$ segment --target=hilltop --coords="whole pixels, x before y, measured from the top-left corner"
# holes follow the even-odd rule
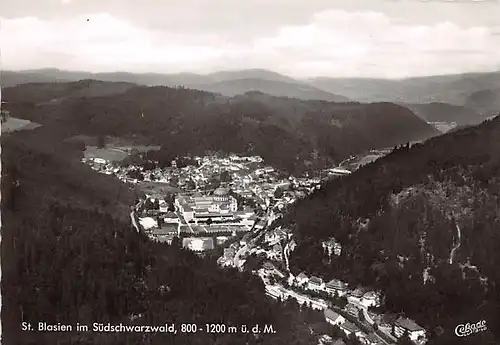
[[[61,137],[69,137],[81,134],[100,136],[136,137],[147,138],[146,144],[162,145],[163,161],[170,160],[177,155],[191,154],[201,154],[208,150],[220,150],[239,153],[250,152],[260,155],[270,164],[291,172],[298,172],[333,164],[352,154],[375,148],[391,147],[398,144],[425,139],[438,134],[437,130],[420,119],[408,109],[391,103],[335,103],[323,101],[307,101],[290,98],[276,97],[257,92],[230,97],[202,91],[181,88],[132,86],[128,84],[86,80],[72,83],[29,84],[4,89],[4,97],[11,114],[43,125]]]
[[[295,205],[280,224],[293,229],[298,245],[290,259],[294,272],[306,271],[330,279],[334,277],[350,282],[354,287],[358,284],[374,287],[384,292],[387,311],[398,312],[403,311],[431,332],[432,340],[429,344],[448,344],[455,341],[454,327],[467,320],[486,320],[491,332],[461,340],[468,344],[490,343],[495,332],[499,338],[500,302],[499,297],[500,275],[498,269],[498,250],[500,243],[499,183],[500,177],[500,115],[480,125],[457,130],[419,144],[398,147],[392,153],[365,166],[346,177],[325,183],[320,190]],[[342,245],[342,255],[331,263],[324,253],[320,242],[334,236]]]

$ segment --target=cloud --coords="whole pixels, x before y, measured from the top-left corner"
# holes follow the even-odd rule
[[[496,34],[499,28],[475,26],[464,27],[447,21],[423,25],[409,23],[377,11],[364,11],[324,10],[313,15],[306,21],[291,25],[283,25],[267,32],[248,30],[242,39],[235,40],[232,30],[199,30],[183,31],[147,27],[104,13],[81,15],[60,19],[44,20],[34,17],[3,19],[0,35],[2,46],[2,63],[4,69],[20,69],[46,67],[57,67],[62,69],[104,71],[126,70],[136,72],[155,72],[172,73],[184,71],[205,72],[222,69],[266,68],[301,77],[318,75],[372,77],[400,77],[499,69],[500,65],[500,37]]]

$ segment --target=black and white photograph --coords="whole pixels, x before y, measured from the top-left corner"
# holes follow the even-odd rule
[[[0,345],[500,345],[500,0],[0,0],[1,174],[1,308]]]

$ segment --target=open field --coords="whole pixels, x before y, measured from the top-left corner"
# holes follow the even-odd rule
[[[120,144],[122,145],[112,144],[114,148],[125,151],[134,152],[132,151],[143,152],[158,150],[162,147],[159,146],[155,146],[135,145],[128,145]]]
[[[6,133],[18,131],[23,130],[32,130],[41,126],[40,124],[35,123],[28,120],[21,119],[12,117],[8,117],[6,122],[2,123],[1,126],[1,132]]]
[[[368,155],[367,155],[362,158],[357,162],[358,166],[362,166],[370,163],[383,156],[383,154],[370,154]]]
[[[182,192],[182,190],[178,188],[173,187],[165,183],[155,182],[138,182],[137,187],[143,192],[154,196],[157,195],[163,197],[167,194],[170,193],[178,193]]]
[[[87,146],[84,152],[84,156],[87,158],[100,158],[104,159],[108,161],[120,161],[124,159],[128,156],[128,153],[118,149],[111,147],[107,147],[100,149],[95,146]]]
[[[120,161],[127,157],[130,154],[134,152],[146,152],[152,150],[159,150],[160,146],[148,146],[140,144],[137,140],[107,136],[105,139],[105,147],[101,149],[97,148],[98,142],[98,138],[94,136],[80,135],[65,139],[69,142],[80,142],[84,144],[86,148],[84,153],[86,158],[100,158],[112,161]]]

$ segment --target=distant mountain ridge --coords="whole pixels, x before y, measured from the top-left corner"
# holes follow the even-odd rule
[[[445,103],[468,108],[482,116],[493,116],[499,110],[500,96],[500,71],[491,72],[409,78],[397,80],[382,79],[318,77],[301,80],[263,69],[254,69],[216,72],[204,75],[193,73],[174,73],[170,74],[150,73],[141,74],[124,72],[94,73],[53,69],[42,69],[15,72],[11,71],[1,71],[0,84],[5,87],[32,82],[76,81],[82,79],[94,79],[115,82],[127,82],[150,86],[183,86],[191,88],[201,88],[208,91],[219,92],[229,95],[255,90],[266,92],[259,87],[276,96],[318,99],[338,101],[352,100],[363,102],[378,102],[383,101],[412,104]]]
[[[313,85],[328,92],[341,94],[349,98],[364,102],[385,101],[400,103],[412,103],[419,104],[436,102],[468,107],[482,115],[488,116],[498,113],[498,103],[493,104],[492,99],[498,100],[500,96],[499,90],[500,86],[500,71],[486,73],[471,73],[456,75],[449,75],[411,78],[398,80],[351,78],[334,78],[322,77],[314,78],[307,80]],[[496,91],[489,96],[488,104],[483,104],[479,98],[477,104],[473,104],[469,98],[478,91],[491,89]]]
[[[208,84],[186,85],[191,88],[211,92],[220,93],[227,96],[234,96],[252,91],[258,91],[278,97],[284,97],[295,98],[305,100],[323,100],[333,102],[348,102],[351,100],[346,97],[330,93],[306,84],[300,84],[296,82],[249,78],[245,79],[240,79],[226,80]]]
[[[90,79],[112,82],[118,82],[151,86],[183,87],[218,93],[230,97],[256,91],[279,97],[285,97],[303,100],[323,100],[331,102],[393,102],[409,108],[418,116],[428,122],[440,122],[455,123],[459,126],[477,124],[494,115],[500,110],[500,72],[420,77],[397,80],[350,78],[328,78],[322,77],[305,80],[298,80],[266,69],[254,69],[216,72],[204,75],[192,73],[161,74],[157,73],[134,74],[126,72],[96,73],[64,71],[56,69],[44,69],[15,72],[2,71],[0,83],[5,86],[35,82],[63,82]]]
[[[204,75],[189,73],[163,74],[151,73],[139,74],[124,72],[96,73],[62,71],[56,69],[37,70],[16,72],[8,71],[2,72],[0,83],[5,87],[34,82],[66,82],[84,79],[92,79],[113,82],[124,82],[150,86],[179,86],[211,92],[220,93],[226,96],[232,96],[255,90],[264,92],[274,96],[279,96],[309,100],[307,99],[341,102],[351,101],[348,98],[321,90],[306,83],[278,73],[261,69],[253,69],[238,71],[222,71]]]

